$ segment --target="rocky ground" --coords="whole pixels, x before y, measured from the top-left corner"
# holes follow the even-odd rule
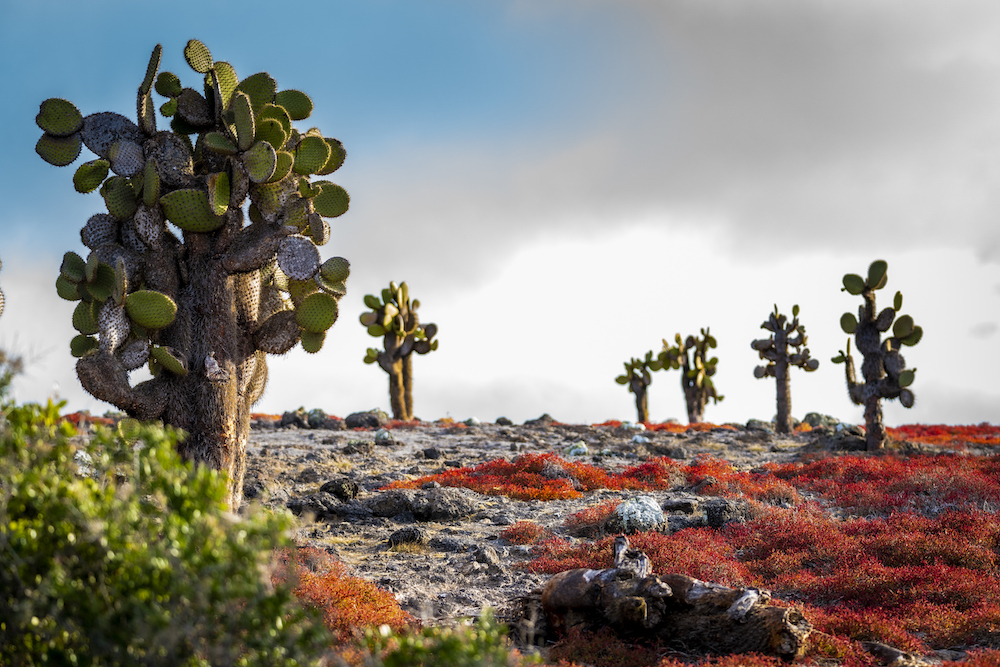
[[[248,501],[288,508],[300,517],[297,540],[331,551],[356,575],[394,593],[403,608],[430,623],[479,614],[484,608],[509,609],[512,601],[542,584],[547,577],[526,572],[519,564],[529,559],[530,547],[510,545],[499,534],[519,520],[529,520],[572,540],[563,525],[567,516],[612,498],[628,498],[636,492],[605,490],[593,491],[574,501],[521,501],[454,488],[428,486],[418,490],[379,490],[389,483],[519,454],[552,452],[614,471],[652,457],[667,456],[685,462],[705,453],[729,461],[737,470],[751,470],[767,462],[789,462],[808,452],[863,450],[861,430],[827,418],[809,433],[778,437],[762,422],[678,433],[643,431],[630,426],[571,425],[554,422],[546,415],[523,425],[422,423],[385,431],[369,412],[347,418],[350,426],[369,419],[370,428],[348,429],[343,421],[326,419],[310,429],[303,414],[286,426],[267,419],[257,420],[251,432],[245,490]],[[682,484],[668,491],[641,494],[654,496],[666,513],[670,530],[740,518],[740,508],[731,501],[707,497]],[[569,449],[585,445],[587,454],[570,457]]]

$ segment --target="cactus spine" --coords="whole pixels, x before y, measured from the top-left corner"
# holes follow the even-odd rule
[[[754,374],[756,378],[775,377],[777,387],[777,410],[774,429],[779,433],[792,433],[790,382],[789,368],[797,365],[808,372],[816,371],[819,364],[818,360],[811,358],[809,348],[803,348],[807,342],[804,326],[798,320],[799,307],[795,304],[792,309],[793,319],[789,322],[786,316],[780,313],[776,304],[774,311],[760,327],[773,333],[768,339],[754,340],[751,344],[752,349],[757,350],[761,359],[767,360],[767,364],[755,367]],[[790,352],[789,347],[795,350]]]
[[[647,389],[652,382],[651,371],[657,371],[661,369],[661,361],[657,358],[653,358],[652,351],[648,351],[643,359],[632,358],[630,362],[624,363],[626,374],[616,377],[616,383],[629,386],[629,391],[634,394],[637,412],[639,422],[645,423],[649,421]]]
[[[338,270],[332,275],[320,266],[318,249],[329,237],[328,219],[347,212],[348,194],[338,185],[310,177],[334,172],[346,157],[340,141],[323,137],[316,128],[301,133],[291,122],[308,117],[313,104],[299,91],[279,91],[268,73],[258,73],[240,81],[231,65],[214,60],[203,43],[191,39],[184,49],[185,58],[200,80],[202,91],[183,87],[175,74],[159,71],[161,46],[154,49],[137,95],[137,123],[110,111],[83,116],[69,101],[55,99],[43,101],[36,122],[44,132],[35,149],[44,160],[59,166],[73,163],[85,144],[98,158],[80,165],[72,181],[82,194],[99,188],[108,210],[90,217],[80,234],[89,257],[66,253],[55,285],[60,296],[78,302],[72,319],[80,334],[70,342],[81,384],[88,392],[141,420],[159,419],[189,433],[179,446],[182,456],[225,471],[230,478],[226,501],[234,510],[241,504],[250,408],[261,396],[267,379],[266,354],[282,354],[300,342],[307,351],[317,352],[336,317],[338,300],[346,293],[347,261],[337,258]],[[170,121],[171,131],[158,130],[152,91],[168,99],[159,112]],[[131,386],[129,372],[148,363],[153,379]],[[249,196],[249,224],[245,224],[243,206]],[[167,227],[167,220],[181,230],[180,239]]]
[[[360,315],[360,321],[372,337],[383,337],[383,350],[368,348],[363,361],[367,364],[377,363],[389,376],[389,390],[391,407],[395,419],[409,421],[414,418],[413,409],[412,386],[413,382],[411,357],[414,352],[422,355],[437,350],[439,341],[434,338],[437,332],[437,325],[433,323],[421,324],[416,311],[420,304],[419,300],[410,301],[407,283],[403,282],[397,286],[394,282],[390,282],[389,288],[381,290],[381,296],[367,295],[363,298],[366,306],[373,309]]]
[[[845,313],[841,318],[841,326],[845,333],[854,335],[857,349],[865,357],[861,367],[863,382],[857,381],[849,337],[846,352],[842,351],[831,360],[835,363],[844,363],[849,396],[854,403],[865,407],[867,450],[872,451],[885,448],[886,432],[882,422],[881,399],[898,398],[905,408],[913,407],[915,396],[909,388],[913,381],[916,369],[906,369],[904,359],[900,352],[902,346],[915,346],[923,336],[921,327],[914,325],[913,318],[908,315],[896,316],[902,305],[902,294],[896,291],[892,308],[886,308],[880,312],[876,309],[875,291],[883,289],[887,281],[887,262],[878,259],[870,265],[866,279],[856,274],[848,274],[843,277],[843,291],[863,297],[864,303],[860,305],[857,319],[852,313]],[[882,342],[881,334],[892,328],[892,335]]]
[[[681,384],[685,399],[689,423],[699,423],[704,421],[704,411],[710,397],[715,404],[725,398],[716,391],[712,377],[717,373],[718,357],[708,357],[709,350],[717,346],[717,340],[710,335],[709,328],[702,328],[698,337],[690,335],[684,340],[679,333],[675,335],[675,345],[671,346],[664,338],[663,349],[658,358],[663,369],[682,369]]]

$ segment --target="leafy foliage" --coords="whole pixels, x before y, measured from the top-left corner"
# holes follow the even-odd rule
[[[71,445],[72,426],[59,420],[60,403],[7,408],[0,434],[0,563],[0,664],[208,665],[212,664],[297,665],[320,653],[326,633],[297,606],[287,587],[272,588],[265,574],[273,548],[284,545],[288,519],[258,511],[239,519],[225,511],[226,480],[215,471],[182,463],[173,449],[180,435],[174,430],[148,426],[140,428],[135,448],[103,427],[83,449]]]

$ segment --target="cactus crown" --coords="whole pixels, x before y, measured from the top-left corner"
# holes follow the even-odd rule
[[[616,377],[616,383],[623,385],[629,385],[629,390],[634,392],[632,382],[637,382],[644,386],[651,384],[651,379],[650,371],[657,371],[661,369],[662,365],[659,358],[654,358],[652,351],[648,351],[643,359],[633,358],[628,362],[624,362],[625,374]]]
[[[679,333],[675,335],[675,345],[671,346],[664,338],[663,349],[658,358],[664,370],[684,368],[685,382],[699,390],[704,390],[716,402],[723,400],[723,396],[717,394],[712,378],[717,373],[718,357],[708,357],[709,350],[717,347],[717,341],[710,333],[709,328],[702,328],[698,337],[690,335],[683,339]]]
[[[753,374],[758,378],[775,377],[778,365],[789,365],[801,367],[808,372],[818,369],[819,361],[811,357],[809,349],[805,346],[808,342],[804,325],[798,321],[799,305],[794,305],[792,309],[792,321],[780,312],[776,304],[767,321],[762,323],[761,328],[771,332],[771,336],[765,339],[754,340],[751,345],[767,363],[756,367]],[[794,347],[794,351],[789,352],[788,347]]]
[[[364,297],[364,303],[371,310],[361,314],[359,319],[362,325],[366,327],[369,335],[376,337],[384,337],[393,341],[387,349],[398,345],[403,355],[413,352],[424,354],[437,350],[439,341],[435,338],[438,328],[434,323],[420,324],[416,311],[420,305],[419,299],[410,300],[408,285],[405,281],[397,285],[394,281],[378,295],[369,294]],[[379,351],[374,348],[368,348],[364,361],[369,364],[377,361]]]
[[[277,91],[275,81],[265,72],[240,81],[230,64],[214,60],[205,44],[191,39],[184,49],[185,60],[202,78],[201,91],[183,87],[176,74],[159,71],[162,46],[155,46],[137,94],[137,122],[107,111],[85,116],[67,100],[51,99],[42,102],[36,122],[44,132],[35,149],[46,162],[62,167],[75,161],[84,145],[98,156],[78,167],[72,181],[81,194],[99,190],[109,213],[92,216],[80,234],[90,253],[86,260],[72,252],[66,254],[55,285],[61,297],[79,302],[72,319],[80,334],[70,343],[73,355],[80,357],[102,348],[110,353],[131,348],[130,367],[153,352],[152,371],[188,372],[184,363],[168,351],[156,349],[154,332],[172,325],[177,311],[176,292],[163,277],[149,274],[142,256],[181,244],[164,224],[169,221],[186,234],[226,234],[232,250],[226,269],[231,273],[255,274],[252,301],[262,291],[269,299],[269,316],[280,310],[294,310],[304,348],[314,353],[337,316],[337,300],[346,293],[347,262],[338,258],[335,272],[320,264],[317,248],[329,239],[329,225],[323,218],[340,216],[348,209],[349,197],[341,187],[324,180],[310,182],[310,176],[329,174],[341,165],[346,155],[339,141],[322,137],[315,128],[303,133],[291,126],[291,120],[307,119],[313,107],[307,95],[295,90]],[[152,91],[168,99],[158,110],[170,121],[171,132],[158,131]],[[251,228],[243,228],[241,206],[249,194]]]

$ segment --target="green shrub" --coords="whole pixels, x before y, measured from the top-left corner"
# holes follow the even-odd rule
[[[297,606],[288,588],[271,586],[267,573],[273,548],[286,545],[287,518],[255,510],[240,518],[226,511],[226,480],[214,470],[181,462],[174,449],[180,432],[146,425],[136,430],[133,447],[109,430],[101,430],[84,446],[72,444],[73,427],[59,421],[59,403],[46,405],[8,406],[0,420],[0,665],[309,665],[322,653],[327,637],[324,629]]]
[[[365,635],[366,648],[372,658],[364,663],[387,667],[513,667],[526,664],[539,664],[536,656],[525,657],[509,647],[506,638],[506,626],[496,621],[488,608],[473,626],[428,627],[417,633],[409,632],[394,633],[388,625],[368,630]]]

